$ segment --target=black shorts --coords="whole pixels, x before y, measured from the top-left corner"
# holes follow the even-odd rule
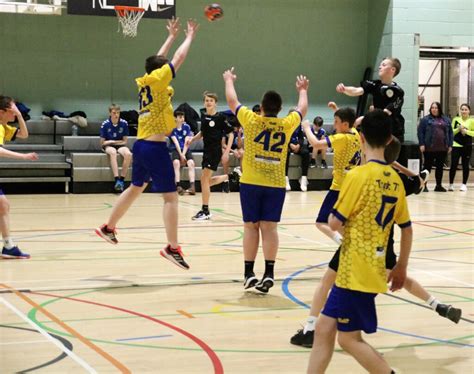
[[[175,148],[171,153],[171,159],[174,160],[180,160],[180,156],[177,150]],[[188,149],[185,155],[186,160],[193,160],[193,156],[191,151]]]
[[[111,147],[118,151],[119,149],[123,147],[128,147],[125,145],[104,145],[106,146],[102,146],[102,150],[105,154],[106,150],[106,148]]]
[[[222,150],[220,146],[210,150],[208,149],[204,149],[202,163],[202,169],[206,168],[211,170],[216,171],[221,160],[222,154]]]
[[[393,237],[394,233],[393,225],[392,227],[387,245],[386,256],[386,269],[392,270],[395,266],[397,262],[397,257],[394,251],[394,241]],[[336,272],[338,271],[340,251],[340,246],[333,256],[329,263],[328,267]]]

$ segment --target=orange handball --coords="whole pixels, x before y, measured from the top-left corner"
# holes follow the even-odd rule
[[[222,8],[219,4],[215,3],[208,5],[205,8],[204,12],[207,19],[212,22],[218,20],[223,17],[224,13]]]

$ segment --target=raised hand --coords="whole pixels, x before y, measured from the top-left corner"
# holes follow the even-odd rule
[[[231,81],[235,81],[237,79],[237,75],[234,72],[234,67],[231,67],[233,68],[227,70],[223,73],[223,77],[224,81],[231,80]]]
[[[187,27],[185,31],[186,36],[189,37],[194,38],[196,34],[198,29],[199,29],[199,25],[196,20],[192,19],[189,19],[187,22]]]
[[[308,89],[309,85],[309,81],[306,76],[302,75],[298,75],[296,81],[296,87],[297,91],[306,90]]]
[[[339,83],[336,87],[336,91],[339,93],[344,93],[345,91],[345,85],[343,83]]]
[[[179,18],[175,18],[173,17],[172,19],[168,20],[166,28],[167,28],[169,35],[170,36],[174,38],[177,36],[180,30]]]

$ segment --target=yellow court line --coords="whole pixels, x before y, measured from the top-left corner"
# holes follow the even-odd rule
[[[123,373],[132,373],[129,369],[113,357],[86,338],[76,331],[40,305],[36,303],[31,299],[26,296],[22,293],[15,289],[7,285],[0,283],[0,287],[9,290],[29,304],[35,308],[40,311],[45,315],[51,320],[60,326],[69,333],[77,338],[84,344],[93,350],[104,358],[108,361]]]

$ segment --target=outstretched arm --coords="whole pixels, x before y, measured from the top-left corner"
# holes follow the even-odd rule
[[[167,27],[166,25],[168,32],[168,36],[166,40],[158,52],[157,55],[166,57],[168,53],[180,30],[179,19],[179,18],[174,19],[174,17],[170,20],[168,20]]]
[[[196,35],[199,25],[195,20],[191,19],[187,21],[187,29],[185,30],[186,38],[176,51],[171,62],[176,72],[178,70],[184,61],[189,51],[192,42]]]
[[[234,67],[230,68],[223,73],[223,77],[225,84],[225,89],[226,99],[229,107],[231,111],[235,114],[238,107],[239,107],[240,103],[238,99],[237,94],[235,90],[234,82],[237,78],[236,74],[234,74]]]
[[[306,76],[300,75],[298,76],[297,77],[296,84],[296,88],[299,94],[299,98],[296,110],[301,114],[302,118],[306,117],[308,106],[308,97],[307,93],[309,86],[309,81]]]
[[[35,153],[29,153],[23,154],[25,153],[20,153],[8,150],[0,146],[0,157],[10,158],[15,159],[27,160],[34,161],[38,160],[38,155]]]
[[[338,93],[342,93],[348,96],[360,96],[364,94],[364,90],[362,87],[358,87],[348,86],[346,87],[343,83],[339,83],[336,88],[336,90]]]

